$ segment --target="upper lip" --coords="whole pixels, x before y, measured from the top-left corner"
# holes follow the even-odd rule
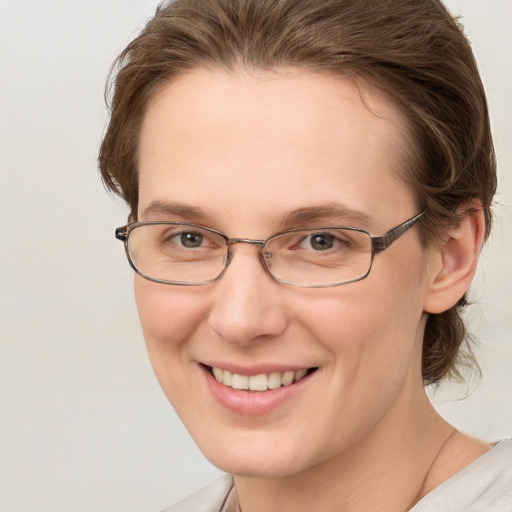
[[[202,361],[201,364],[208,367],[214,367],[229,371],[229,372],[242,375],[251,376],[263,374],[269,374],[275,372],[283,373],[287,371],[297,371],[303,369],[317,368],[315,365],[280,364],[270,363],[262,363],[251,365],[243,365],[229,362],[211,361]]]

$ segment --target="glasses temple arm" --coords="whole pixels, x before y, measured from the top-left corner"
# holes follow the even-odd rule
[[[372,245],[374,252],[378,252],[382,251],[386,249],[395,241],[408,231],[412,226],[418,222],[426,210],[424,210],[414,217],[394,228],[384,235],[376,237],[372,237]]]

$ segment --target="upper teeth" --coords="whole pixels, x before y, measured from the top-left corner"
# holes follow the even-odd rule
[[[268,389],[276,389],[282,386],[288,386],[304,377],[307,373],[307,369],[302,369],[297,371],[275,372],[267,374],[262,374],[251,376],[233,373],[229,371],[214,367],[212,367],[212,372],[218,382],[235,389],[243,390],[264,391]]]

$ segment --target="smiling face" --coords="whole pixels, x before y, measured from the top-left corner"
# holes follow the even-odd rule
[[[197,286],[162,285],[135,276],[136,300],[151,361],[163,390],[202,451],[216,465],[230,473],[250,475],[292,475],[349,453],[352,447],[409,421],[423,392],[421,372],[421,344],[425,319],[423,308],[428,279],[428,260],[414,227],[387,250],[376,255],[371,274],[362,281],[330,288],[297,288],[275,282],[259,263],[257,246],[236,244],[233,259],[222,277],[212,284]],[[141,132],[139,158],[140,180],[139,221],[186,221],[219,230],[231,237],[262,239],[285,229],[333,225],[356,226],[378,236],[418,213],[413,194],[398,175],[402,145],[400,117],[380,92],[365,87],[363,104],[359,89],[350,81],[291,68],[278,73],[247,74],[196,70],[178,78],[157,94],[149,104]],[[237,390],[249,386],[260,391]]]

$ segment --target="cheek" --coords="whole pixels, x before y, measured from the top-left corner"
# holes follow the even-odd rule
[[[150,282],[136,275],[134,285],[136,302],[140,320],[150,360],[156,375],[166,394],[168,393],[166,381],[180,379],[180,374],[187,370],[182,364],[185,360],[186,342],[200,326],[205,316],[203,307],[204,301],[197,296],[200,291],[195,288],[177,287]],[[170,367],[173,371],[169,372]]]
[[[390,279],[376,269],[365,280],[329,291],[330,295],[319,295],[301,306],[303,325],[314,331],[314,337],[322,343],[336,362],[333,371],[343,373],[343,379],[346,386],[362,385],[363,380],[369,390],[377,386],[398,384],[413,365],[417,368],[415,354],[421,352],[422,329],[422,289],[418,277],[417,266],[406,265],[400,276]]]

